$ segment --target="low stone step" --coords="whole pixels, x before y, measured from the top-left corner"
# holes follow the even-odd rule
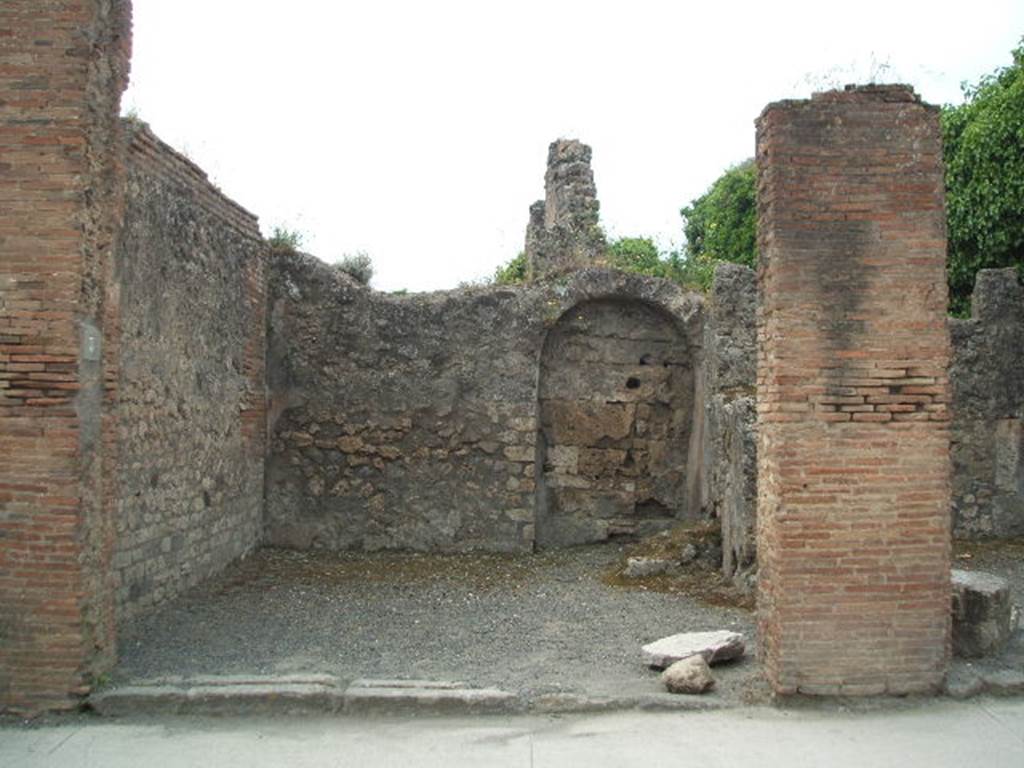
[[[523,704],[515,694],[492,688],[473,688],[459,682],[416,680],[357,680],[350,684],[330,676],[236,677],[222,677],[150,679],[98,691],[89,697],[89,706],[102,716],[125,716],[191,714],[213,715],[364,714],[424,714],[455,715],[507,713],[523,710]]]
[[[142,681],[129,685],[103,689],[92,694],[87,702],[94,711],[105,716],[127,716],[157,714],[189,714],[222,715],[329,713],[339,711],[343,703],[344,686],[336,679],[328,676],[302,677],[289,676],[285,677],[212,677],[189,680],[162,679]]]

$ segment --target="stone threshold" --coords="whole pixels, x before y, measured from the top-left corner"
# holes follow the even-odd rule
[[[101,717],[135,717],[177,715],[234,716],[262,715],[407,716],[439,716],[594,713],[620,711],[704,711],[743,707],[743,702],[704,697],[656,693],[626,696],[599,696],[570,692],[532,694],[510,692],[494,688],[478,688],[454,681],[363,679],[348,681],[329,675],[290,675],[282,676],[232,676],[170,677],[142,680],[97,691],[88,698],[86,706]],[[982,696],[1024,696],[1024,672],[1012,669],[978,670],[952,669],[941,693],[948,698],[960,700]],[[879,705],[883,699],[867,697]],[[826,703],[832,697],[821,697],[819,701]]]
[[[120,717],[156,715],[307,715],[311,714],[357,716],[417,715],[434,716],[589,713],[628,710],[655,711],[704,711],[740,705],[720,700],[660,693],[617,697],[595,696],[576,693],[545,693],[532,696],[491,688],[477,688],[450,681],[367,679],[347,681],[328,675],[292,675],[284,676],[217,676],[149,679],[102,689],[89,696],[86,706],[103,717]]]

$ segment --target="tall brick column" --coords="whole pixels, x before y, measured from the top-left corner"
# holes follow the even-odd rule
[[[112,404],[116,396],[118,310],[111,255],[121,187],[117,141],[119,100],[127,79],[130,5],[127,0],[1,0],[0,5],[0,710],[23,712],[71,706],[113,659],[113,615],[110,565],[116,448]]]
[[[950,501],[947,367],[950,353],[946,322],[945,227],[939,112],[903,86],[869,86],[768,105],[758,120],[760,292],[758,383],[759,437],[758,531],[761,652],[767,676],[777,692],[819,694],[895,694],[933,690],[941,684],[949,654],[950,610]]]

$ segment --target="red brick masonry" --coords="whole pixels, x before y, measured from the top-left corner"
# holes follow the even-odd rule
[[[0,709],[26,711],[67,706],[113,661],[113,617],[110,578],[113,422],[109,415],[116,388],[117,298],[111,287],[110,247],[118,203],[115,153],[119,99],[127,79],[129,6],[116,0],[4,0],[0,5]]]
[[[871,86],[769,105],[757,121],[760,281],[758,386],[759,434],[758,547],[760,566],[759,617],[763,663],[772,685],[780,693],[839,694],[902,693],[937,689],[949,657],[950,567],[948,388],[949,337],[946,324],[945,225],[939,112],[902,86]]]

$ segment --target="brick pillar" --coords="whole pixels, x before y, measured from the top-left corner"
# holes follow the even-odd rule
[[[125,0],[4,0],[0,4],[0,710],[27,712],[71,706],[114,658],[112,591],[109,563],[112,549],[113,464],[116,459],[112,406],[116,393],[118,307],[110,251],[118,218],[120,183],[117,141],[119,100],[127,79],[130,6]]]
[[[941,684],[949,656],[950,610],[950,504],[947,364],[950,356],[946,311],[944,191],[938,112],[904,86],[870,86],[769,105],[757,121],[760,281],[758,388],[758,484],[759,620],[762,660],[773,689],[783,694],[895,694],[934,690]]]

